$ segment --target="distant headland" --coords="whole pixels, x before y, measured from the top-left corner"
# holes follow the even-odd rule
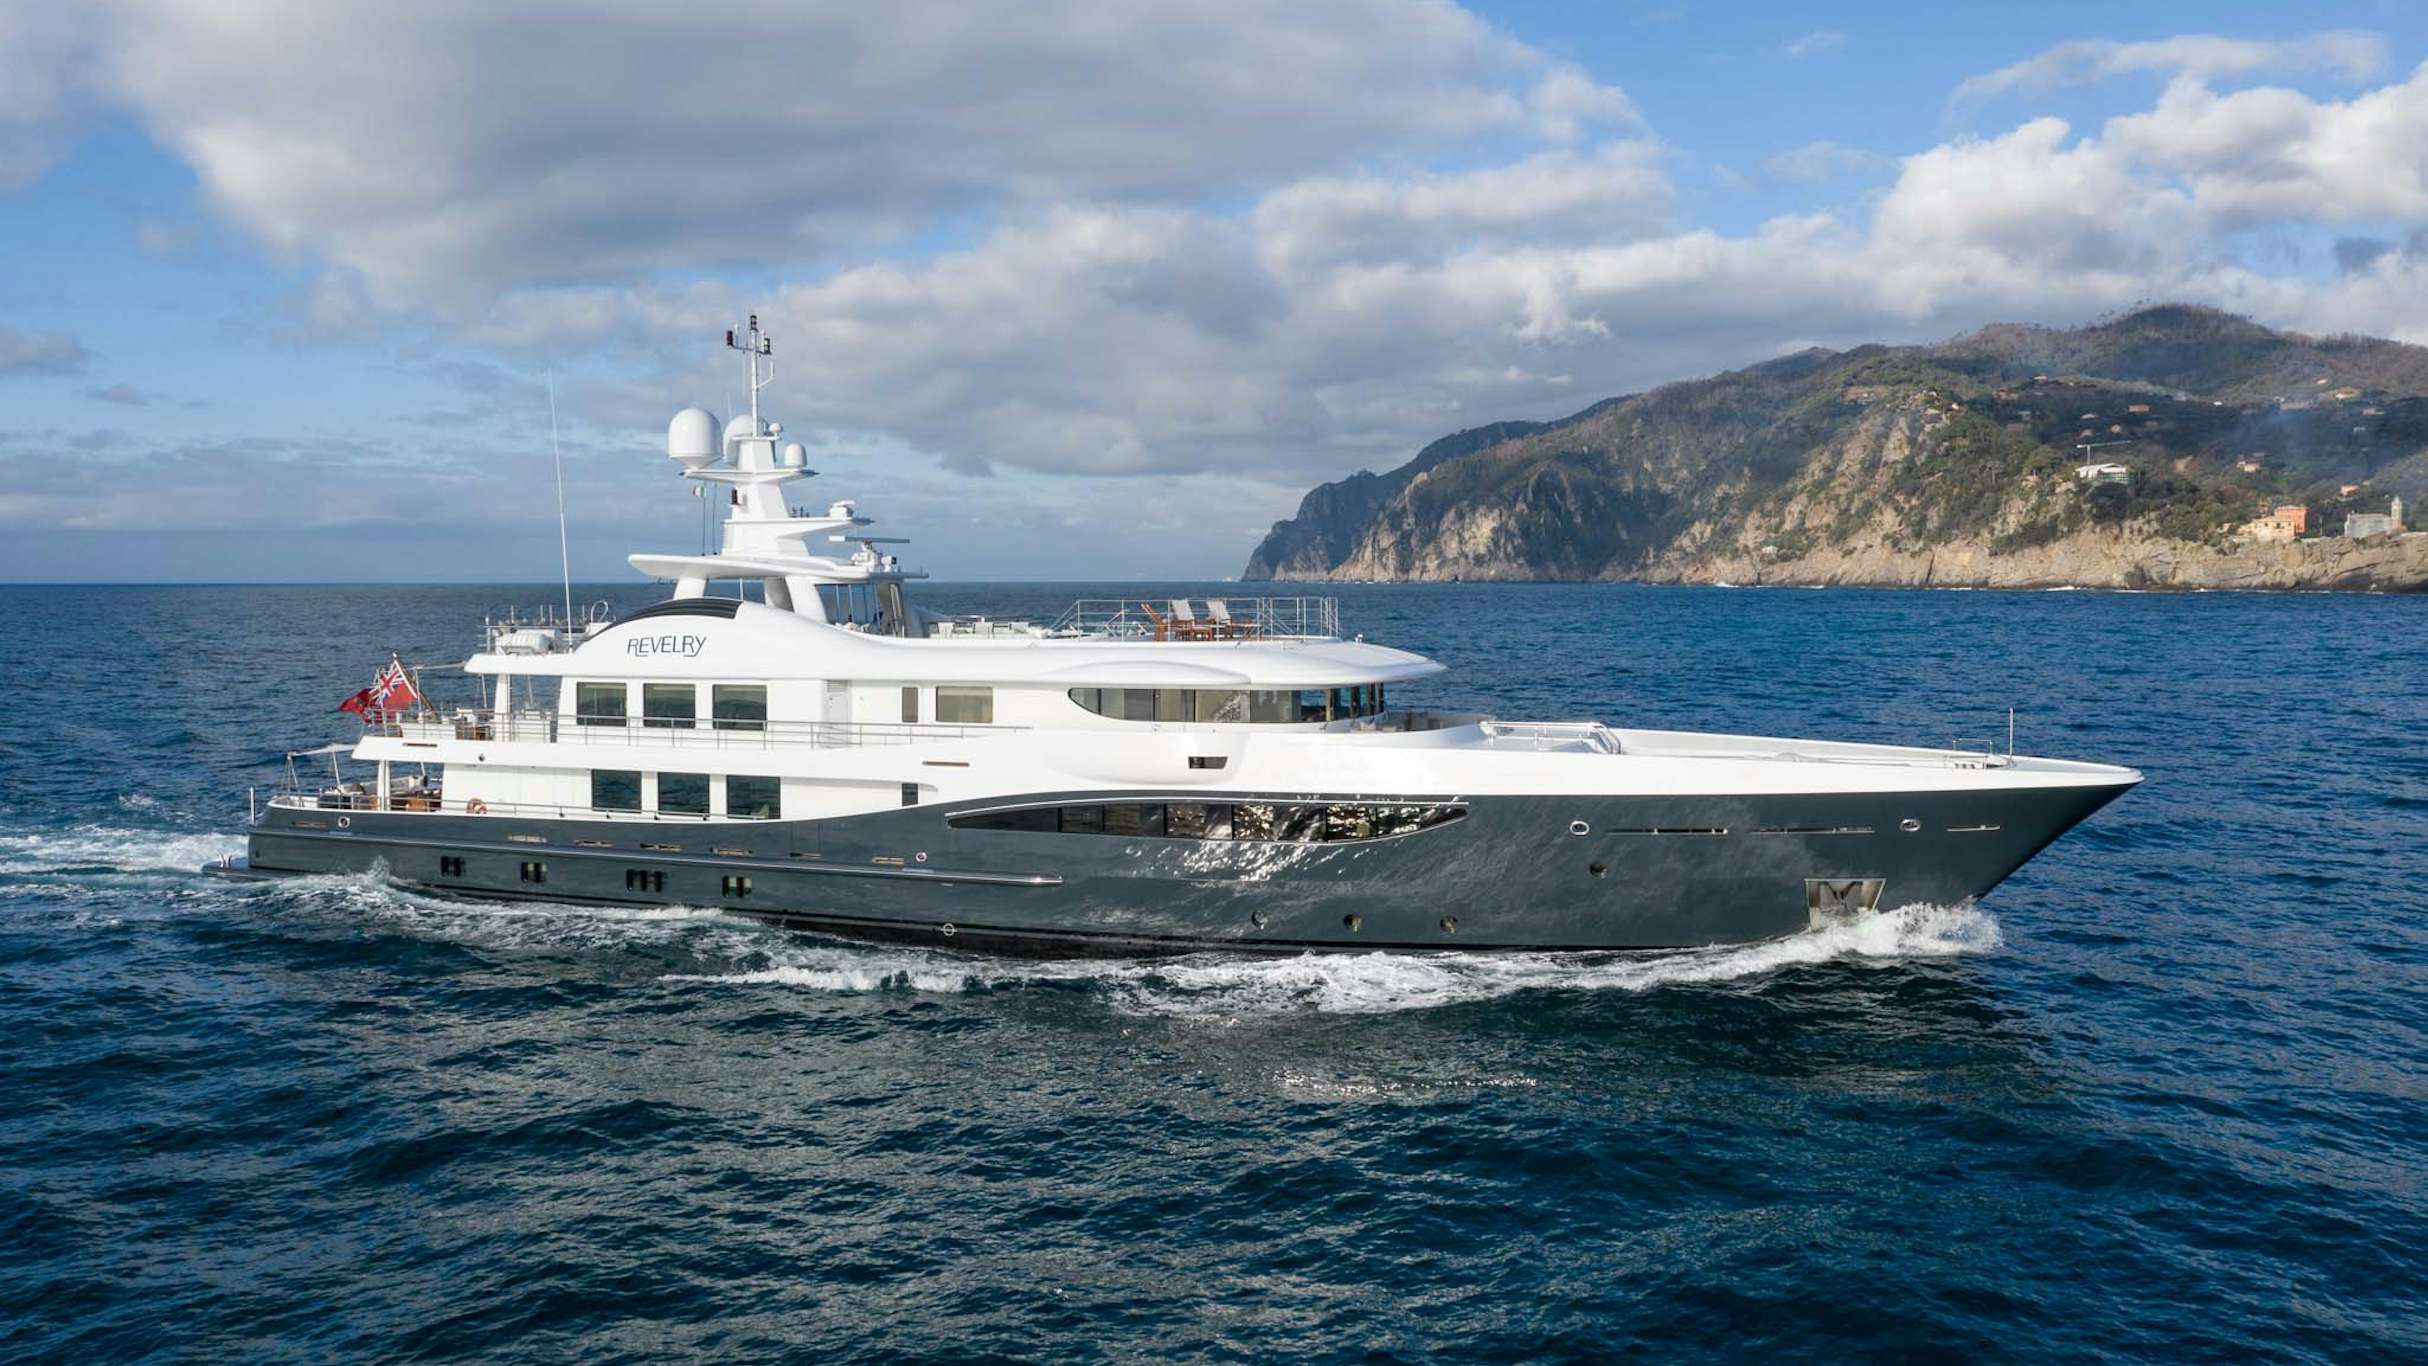
[[[2414,528],[2428,502],[2428,348],[2368,337],[2302,337],[2208,308],[2161,304],[2073,330],[1998,324],[1939,345],[1810,350],[1737,371],[1606,400],[1558,422],[1502,422],[1438,439],[1401,467],[1319,486],[1255,548],[1243,578],[1369,581],[1533,580],[1920,586],[2420,590],[2428,587],[2428,534]]]

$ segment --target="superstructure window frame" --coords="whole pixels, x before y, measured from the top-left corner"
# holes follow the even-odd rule
[[[645,682],[641,685],[643,705],[642,723],[645,728],[695,729],[698,721],[698,686],[693,683]]]
[[[934,710],[936,722],[945,724],[992,725],[994,716],[994,690],[991,686],[975,685],[939,685],[934,688]]]
[[[590,805],[592,809],[605,811],[641,812],[644,808],[644,781],[642,771],[594,769],[590,774]],[[628,792],[628,800],[610,800]]]
[[[657,794],[656,809],[658,813],[706,817],[711,811],[711,779],[707,773],[669,772],[660,771],[657,775]]]
[[[577,681],[575,685],[575,720],[577,725],[623,727],[629,724],[629,684],[622,682]]]
[[[727,775],[725,779],[725,813],[729,818],[752,819],[779,819],[781,814],[781,778],[769,775]]]
[[[711,716],[713,729],[721,731],[764,731],[768,727],[768,686],[764,684],[713,684],[711,688]]]

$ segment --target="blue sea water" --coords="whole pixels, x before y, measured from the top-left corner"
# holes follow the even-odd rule
[[[1618,723],[1917,742],[2003,735],[2012,704],[2025,751],[2133,763],[2150,777],[1975,908],[1936,908],[1760,946],[1660,955],[1027,963],[839,943],[687,910],[640,913],[434,900],[357,877],[231,886],[192,869],[240,846],[247,785],[272,782],[283,752],[346,734],[333,706],[387,657],[460,658],[484,609],[551,598],[547,588],[0,588],[0,1358],[97,1360],[583,1359],[1553,1361],[1609,1358],[2420,1360],[2428,1337],[2428,598],[1476,586],[1340,588],[1348,628],[1436,655],[1454,671],[1394,700]],[[1103,585],[941,586],[926,595],[950,609],[1044,614]],[[647,587],[591,591],[636,606]]]

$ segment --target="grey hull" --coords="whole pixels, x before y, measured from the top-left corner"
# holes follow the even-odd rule
[[[1756,797],[1442,797],[1466,806],[1466,818],[1416,833],[1360,842],[1286,844],[951,828],[948,817],[975,806],[921,806],[828,820],[733,822],[562,819],[271,808],[250,833],[248,875],[360,872],[380,868],[397,881],[446,893],[602,904],[711,906],[774,923],[852,936],[1026,954],[1159,954],[1214,948],[1267,951],[1656,949],[1755,941],[1805,930],[1821,918],[1920,903],[1952,905],[1984,895],[2040,849],[2132,785],[2104,785],[1994,791]],[[1041,793],[1023,802],[1155,801],[1155,793]],[[1294,793],[1271,800],[1355,802],[1359,795]]]

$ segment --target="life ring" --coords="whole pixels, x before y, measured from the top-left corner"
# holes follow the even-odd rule
[[[483,800],[476,797],[468,801],[465,809],[468,815],[485,815],[488,811],[488,804]]]

